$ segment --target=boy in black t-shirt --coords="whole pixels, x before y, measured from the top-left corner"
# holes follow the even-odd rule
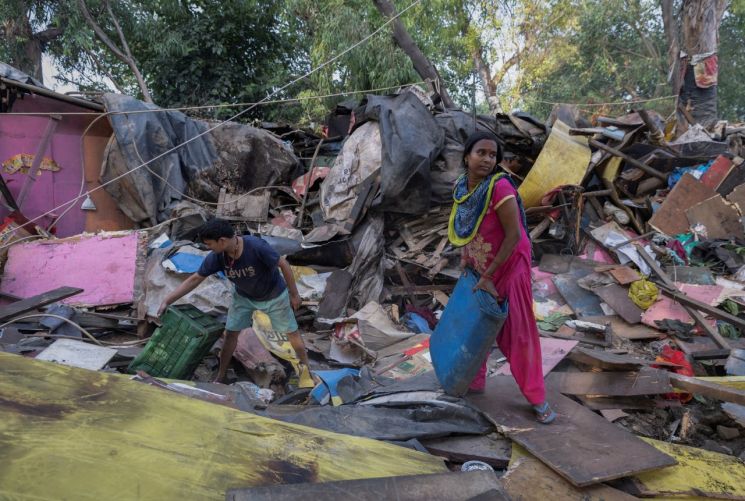
[[[159,317],[168,306],[193,290],[210,275],[222,270],[235,287],[228,313],[216,382],[221,382],[225,377],[228,365],[235,349],[240,331],[252,326],[253,311],[262,311],[270,317],[273,329],[279,333],[286,334],[301,363],[309,369],[307,353],[293,313],[300,305],[301,301],[289,263],[263,240],[252,236],[237,236],[228,221],[215,219],[206,223],[199,231],[199,239],[212,250],[206,257],[199,270],[188,278],[164,299],[158,311]]]

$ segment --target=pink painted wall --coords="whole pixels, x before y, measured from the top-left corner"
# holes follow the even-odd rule
[[[49,147],[44,155],[53,159],[61,168],[59,172],[44,171],[34,184],[20,210],[27,218],[32,219],[78,196],[80,191],[83,169],[81,150],[81,136],[86,127],[98,115],[63,115],[58,124]],[[43,116],[29,116],[0,114],[0,163],[19,153],[35,154],[50,118]],[[12,112],[91,112],[91,110],[46,97],[26,95],[21,99],[16,100],[12,108]],[[79,200],[74,206],[60,221],[57,226],[57,236],[70,236],[84,231],[87,213],[79,208],[84,200]],[[22,173],[9,174],[3,171],[2,174],[12,194],[17,197],[27,175]],[[9,213],[4,207],[0,207],[0,219]],[[53,221],[51,216],[42,220],[45,226]],[[60,214],[66,207],[56,211]]]
[[[0,290],[24,298],[43,293],[58,287],[68,286],[82,288],[84,292],[62,301],[68,304],[85,306],[130,303],[134,297],[138,250],[138,232],[125,233],[101,234],[83,237],[72,237],[68,239],[21,243],[12,246],[9,250]]]

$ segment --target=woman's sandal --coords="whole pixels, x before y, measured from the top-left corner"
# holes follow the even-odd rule
[[[535,411],[537,421],[543,424],[550,424],[555,420],[557,416],[556,412],[552,410],[547,402],[545,402],[542,404],[533,406],[533,410]]]

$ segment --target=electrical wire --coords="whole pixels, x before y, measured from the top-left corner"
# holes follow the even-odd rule
[[[139,340],[131,342],[117,343],[111,343],[99,340],[83,327],[68,318],[59,315],[48,313],[36,313],[34,314],[27,314],[13,319],[0,325],[0,329],[19,321],[32,318],[47,317],[55,318],[63,321],[71,325],[81,332],[81,333],[89,338],[96,344],[100,346],[114,346],[127,347],[139,345],[148,340]],[[41,337],[59,336],[61,335],[49,334],[40,334],[34,336]]]
[[[111,115],[130,114],[155,113],[174,111],[187,111],[192,110],[224,108],[278,104],[297,104],[304,101],[316,99],[322,99],[334,97],[338,97],[355,94],[379,92],[417,85],[427,84],[426,80],[410,83],[392,86],[361,90],[340,92],[320,95],[306,96],[285,99],[251,102],[226,103],[211,105],[201,105],[181,107],[161,108],[143,110],[119,111],[106,113]],[[89,116],[102,115],[99,112],[8,112],[1,115],[40,116],[60,115],[63,116],[69,115],[74,116]]]
[[[143,167],[159,159],[188,144],[245,114],[261,104],[268,101],[271,97],[281,92],[287,88],[315,73],[339,59],[352,50],[366,42],[374,36],[383,31],[385,27],[423,1],[421,0],[414,0],[411,4],[390,18],[377,29],[359,41],[323,63],[272,92],[259,102],[254,104],[185,141],[154,157],[147,162],[131,169],[82,194],[77,197],[62,204],[28,221],[27,224],[35,222],[51,214],[70,203],[75,203],[84,196],[88,196],[92,193],[129,175]]]

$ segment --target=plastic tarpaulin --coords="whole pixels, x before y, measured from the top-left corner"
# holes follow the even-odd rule
[[[469,136],[476,131],[488,131],[495,133],[486,121],[486,117],[477,117],[475,122],[473,116],[462,111],[452,110],[447,112],[435,115],[434,120],[444,132],[445,136],[443,149],[437,159],[433,164],[430,172],[432,204],[451,204],[453,187],[457,178],[465,172],[463,165],[463,156],[464,144]]]
[[[445,133],[435,121],[431,113],[413,92],[405,92],[396,96],[368,96],[364,116],[379,123],[382,146],[381,183],[382,199],[379,206],[384,211],[412,214],[422,214],[430,208],[431,188],[430,168],[444,146]]]
[[[108,115],[115,134],[105,152],[101,178],[104,183],[129,171],[133,172],[104,187],[118,203],[122,211],[135,222],[154,224],[169,218],[172,205],[186,196],[213,202],[217,201],[220,188],[225,187],[230,193],[244,193],[254,188],[288,183],[293,179],[299,163],[288,145],[272,134],[264,130],[237,123],[227,123],[200,137],[213,123],[192,119],[179,111],[164,111],[152,104],[147,104],[130,97],[116,94],[104,94],[103,100],[107,112],[120,112]],[[160,156],[164,155],[141,168],[137,167]],[[179,148],[166,154],[170,149],[183,144]]]
[[[493,427],[480,412],[464,403],[459,405],[447,402],[429,401],[431,402],[400,402],[390,406],[369,406],[351,405],[312,407],[269,406],[263,415],[283,421],[335,432],[380,440],[402,440],[443,437],[453,434],[470,434],[481,435],[493,431]]]

